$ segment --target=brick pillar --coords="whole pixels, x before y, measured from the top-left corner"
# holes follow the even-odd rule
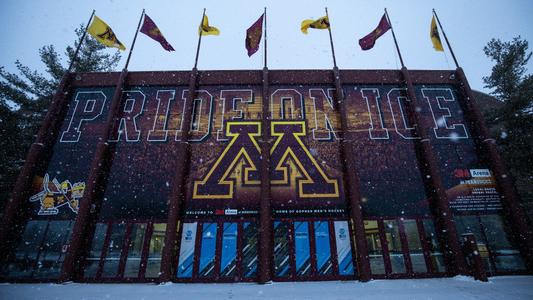
[[[95,153],[91,161],[91,165],[86,187],[83,197],[80,201],[78,214],[73,227],[68,250],[62,268],[59,281],[63,282],[74,279],[79,270],[79,266],[83,263],[80,259],[88,249],[84,249],[86,245],[92,244],[86,241],[87,237],[92,236],[88,229],[94,230],[94,226],[89,226],[93,219],[95,211],[93,207],[98,204],[103,188],[103,184],[109,170],[110,147],[108,142],[115,127],[115,121],[120,112],[120,106],[122,98],[122,93],[128,73],[128,69],[123,69],[118,79],[106,121],[104,129],[100,136]]]
[[[261,188],[259,234],[260,235],[259,244],[259,270],[258,283],[265,283],[271,280],[271,262],[273,253],[272,242],[272,222],[270,184],[270,132],[269,85],[268,68],[263,68],[262,107],[261,137],[260,141],[261,147]]]
[[[350,212],[350,216],[353,221],[355,232],[356,251],[359,279],[364,282],[369,281],[371,276],[370,264],[368,254],[368,247],[365,234],[361,200],[360,191],[360,183],[358,175],[356,171],[355,157],[351,143],[344,139],[348,129],[348,124],[346,108],[339,69],[334,66],[333,71],[335,81],[336,97],[334,102],[335,108],[340,113],[341,129],[340,137],[341,149],[341,157],[345,163],[345,192],[349,200]]]
[[[408,94],[410,101],[406,101],[407,115],[416,131],[417,136],[420,137],[419,142],[415,142],[418,157],[425,174],[425,180],[429,186],[429,192],[431,200],[431,206],[436,222],[437,234],[447,261],[448,273],[452,275],[463,274],[467,273],[464,255],[463,255],[459,241],[455,224],[453,218],[453,213],[450,207],[446,194],[446,190],[443,184],[436,157],[430,143],[431,139],[427,129],[423,124],[420,113],[417,112],[416,107],[418,102],[409,72],[406,67],[402,67],[402,75],[406,85]]]
[[[463,69],[459,67],[456,71],[458,82],[465,97],[460,99],[476,134],[475,139],[478,146],[487,155],[489,165],[496,181],[498,191],[500,195],[503,208],[504,218],[511,228],[519,247],[521,253],[526,262],[529,272],[533,271],[533,232],[531,227],[527,222],[527,217],[521,204],[520,199],[512,180],[511,175],[499,153],[495,140],[491,138],[489,130],[485,124],[484,119],[474,100],[475,98],[464,73]]]
[[[186,191],[186,178],[189,170],[190,158],[189,129],[191,124],[193,103],[195,97],[198,78],[198,70],[194,67],[190,75],[187,99],[185,105],[181,136],[178,146],[176,158],[177,158],[176,172],[172,184],[171,193],[169,197],[169,203],[167,225],[165,235],[165,242],[162,253],[161,264],[161,274],[159,280],[163,282],[171,281],[174,277],[175,272],[174,268],[175,260],[179,247],[177,240],[177,226],[181,213],[185,199]]]

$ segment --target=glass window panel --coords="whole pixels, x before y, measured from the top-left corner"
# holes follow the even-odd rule
[[[84,274],[85,278],[92,278],[96,276],[97,271],[106,235],[108,225],[103,223],[97,223],[91,249],[88,256],[86,260],[86,265],[84,270]]]
[[[472,215],[474,216],[455,216],[454,218],[456,225],[457,230],[461,242],[463,240],[461,235],[468,233],[474,234],[479,253],[484,263],[485,268],[487,272],[494,272],[494,270],[490,257],[489,249],[484,235],[482,229],[478,216]]]
[[[379,234],[378,222],[373,220],[365,220],[364,223],[365,229],[365,233],[369,250],[369,257],[371,269],[372,274],[385,274],[385,268],[383,255],[381,242]]]
[[[328,221],[319,221],[315,222],[314,221],[315,240],[316,262],[317,266],[317,271],[318,275],[328,275],[332,274],[332,263],[330,243],[329,226]]]
[[[142,250],[144,243],[145,232],[147,225],[144,223],[134,223],[131,230],[130,237],[130,241],[128,247],[128,253],[124,273],[124,277],[133,278],[137,278],[139,275],[140,266],[142,255]]]
[[[354,275],[354,269],[352,255],[352,251],[349,233],[348,222],[346,221],[334,221],[335,235],[335,240],[337,252],[337,259],[338,263],[339,275]]]
[[[43,240],[41,253],[37,265],[37,269],[34,277],[43,278],[54,278],[58,277],[60,272],[65,253],[64,248],[68,243],[70,236],[72,226],[74,222],[67,220],[60,221],[50,221],[44,240]]]
[[[147,265],[145,276],[147,278],[154,278],[159,277],[160,271],[161,259],[161,255],[164,244],[166,227],[166,223],[153,223],[153,231],[150,240]]]
[[[413,272],[418,273],[426,273],[427,269],[424,254],[419,232],[417,225],[416,220],[410,219],[404,219],[403,222],[404,228],[409,250],[409,253],[412,265]]]
[[[220,262],[221,266],[220,267],[222,277],[229,277],[234,276],[236,272],[237,250],[237,223],[223,223],[222,242],[222,248]]]
[[[242,267],[243,277],[247,278],[256,276],[257,272],[258,256],[258,235],[257,224],[248,222],[244,222],[243,225],[243,239],[242,260]]]
[[[201,240],[201,244],[199,268],[198,275],[201,277],[207,277],[214,276],[215,262],[216,245],[217,235],[217,223],[203,223]]]
[[[289,273],[290,264],[289,253],[288,222],[283,222],[275,221],[274,224],[274,272],[277,277],[288,277]]]
[[[40,246],[44,236],[47,223],[47,221],[28,221],[23,234],[15,250],[13,262],[12,261],[4,266],[2,272],[8,276],[14,278],[27,277],[32,275],[36,262]]]
[[[445,272],[446,269],[442,252],[441,252],[434,225],[433,221],[428,219],[424,219],[423,222],[425,234],[425,241],[428,245],[431,258],[431,262],[433,266],[434,272]]]
[[[495,258],[494,260],[495,266],[497,271],[513,271],[526,270],[525,264],[517,248],[513,246],[507,237],[507,234],[504,228],[504,224],[500,215],[487,215],[483,216],[479,216],[483,225],[490,249]]]
[[[294,222],[295,240],[295,248],[296,268],[296,272],[297,276],[303,276],[310,275],[311,271],[311,263],[310,246],[309,229],[308,222]]]
[[[102,276],[105,277],[115,277],[117,276],[119,264],[124,242],[126,227],[125,223],[112,224],[111,233],[108,246],[106,255],[104,261]]]
[[[177,274],[178,278],[192,278],[194,259],[195,247],[197,227],[197,222],[192,223],[183,223],[182,236],[180,246],[180,253]]]
[[[384,220],[384,228],[387,241],[387,244],[392,267],[392,273],[405,273],[406,271],[400,237],[399,235],[398,222],[397,220]]]

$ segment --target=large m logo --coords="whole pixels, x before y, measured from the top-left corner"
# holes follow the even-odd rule
[[[259,177],[259,173],[255,163],[259,161],[260,152],[260,148],[255,138],[261,135],[261,122],[228,122],[225,135],[231,139],[227,146],[211,168],[202,180],[194,182],[193,193],[193,199],[232,199],[235,191],[235,185],[240,186],[260,185]]]
[[[306,130],[305,121],[271,121],[271,135],[276,139],[270,151],[272,168],[270,176],[270,183],[274,186],[285,186],[296,190],[297,195],[301,198],[334,198],[339,197],[339,191],[338,180],[329,178],[320,165],[311,154],[301,138],[306,136]],[[261,128],[261,122],[228,122],[226,134],[231,140],[205,176],[200,180],[194,181],[192,199],[232,199],[237,189],[247,187],[260,185],[260,178],[257,166],[262,158],[256,138],[260,136]]]

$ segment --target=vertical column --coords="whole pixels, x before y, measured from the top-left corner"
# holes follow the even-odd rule
[[[365,235],[360,193],[359,184],[359,179],[355,165],[353,149],[350,143],[344,139],[348,129],[346,106],[342,89],[339,69],[335,66],[333,71],[335,82],[336,95],[335,108],[340,112],[341,130],[340,134],[341,148],[341,156],[345,162],[345,167],[346,181],[345,187],[346,193],[349,199],[350,207],[350,215],[354,223],[357,260],[359,279],[365,282],[370,280],[371,275],[369,258],[368,257],[368,247]]]
[[[452,275],[467,273],[465,259],[461,249],[457,232],[453,218],[453,213],[451,209],[446,195],[446,191],[443,185],[436,158],[430,143],[430,137],[428,131],[422,122],[420,114],[416,110],[416,103],[418,103],[410,75],[406,67],[402,67],[401,71],[404,80],[407,87],[408,97],[411,101],[406,101],[407,114],[417,134],[420,138],[420,142],[415,143],[418,158],[425,174],[424,179],[429,186],[429,190],[431,201],[431,208],[436,220],[437,233],[447,261],[448,268],[452,268],[447,272]]]
[[[11,246],[16,234],[22,230],[21,225],[27,215],[26,209],[26,205],[31,192],[32,181],[38,166],[43,162],[46,153],[48,153],[53,146],[58,135],[59,125],[63,120],[66,103],[69,97],[69,84],[72,76],[67,72],[62,78],[56,92],[53,97],[49,109],[34,141],[31,145],[23,166],[18,176],[12,193],[5,205],[3,217],[0,226],[0,261],[7,257],[6,253]],[[21,215],[20,211],[24,211]]]
[[[263,70],[262,87],[262,108],[261,137],[260,141],[261,147],[261,183],[260,216],[259,233],[260,237],[259,244],[259,270],[258,283],[265,283],[271,280],[271,259],[273,254],[272,243],[271,201],[270,186],[270,113],[269,104],[270,102],[268,68],[264,66]]]
[[[94,156],[91,161],[91,165],[84,196],[80,201],[78,214],[73,228],[68,250],[62,268],[59,281],[67,281],[73,279],[77,274],[78,268],[81,264],[80,259],[84,254],[86,250],[84,246],[88,244],[90,245],[90,241],[85,241],[88,236],[92,236],[89,231],[90,229],[94,230],[94,226],[90,226],[89,222],[94,222],[93,218],[98,210],[99,203],[98,199],[101,195],[103,188],[103,184],[109,170],[110,160],[110,146],[108,141],[115,127],[116,120],[118,116],[124,87],[128,71],[125,67],[120,74],[114,93],[103,131],[98,142]]]
[[[460,98],[470,120],[476,133],[476,142],[479,148],[483,150],[486,154],[492,171],[496,180],[498,192],[500,193],[505,219],[507,223],[511,225],[512,230],[518,243],[521,254],[525,258],[528,269],[533,271],[533,232],[531,227],[527,223],[527,218],[519,199],[520,199],[512,181],[511,176],[500,155],[496,145],[495,140],[490,137],[489,131],[485,124],[483,116],[477,107],[474,101],[474,96],[462,68],[458,67],[456,71],[457,78],[462,91],[465,98]]]
[[[186,100],[182,125],[181,138],[178,143],[176,172],[172,184],[171,193],[169,197],[169,203],[167,225],[165,235],[165,243],[162,251],[161,264],[161,270],[160,281],[165,282],[169,281],[173,278],[175,258],[178,252],[177,237],[177,226],[183,205],[185,200],[186,190],[186,177],[188,173],[190,161],[190,154],[189,133],[192,116],[193,103],[196,95],[198,72],[196,67],[191,70],[189,85],[189,92]]]

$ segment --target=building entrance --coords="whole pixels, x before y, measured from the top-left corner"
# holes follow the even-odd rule
[[[97,223],[91,248],[87,256],[84,271],[84,279],[90,281],[137,281],[156,280],[159,276],[161,260],[161,252],[163,247],[166,227],[166,223],[151,222],[114,221],[112,222],[101,222]]]
[[[442,251],[441,253],[436,235],[435,228],[432,220],[424,218],[378,218],[374,219],[364,220],[365,232],[369,250],[369,257],[372,276],[376,278],[424,277],[429,275],[434,276],[445,273],[445,266]]]
[[[351,241],[352,234],[347,220],[307,219],[278,219],[273,222],[274,243],[273,248],[273,279],[280,281],[311,280],[327,280],[350,279],[355,278],[354,255]]]
[[[203,281],[210,282],[255,281],[257,276],[258,256],[258,232],[257,223],[252,220],[239,220],[232,221],[184,222],[181,231],[181,239],[176,276],[177,281]]]

